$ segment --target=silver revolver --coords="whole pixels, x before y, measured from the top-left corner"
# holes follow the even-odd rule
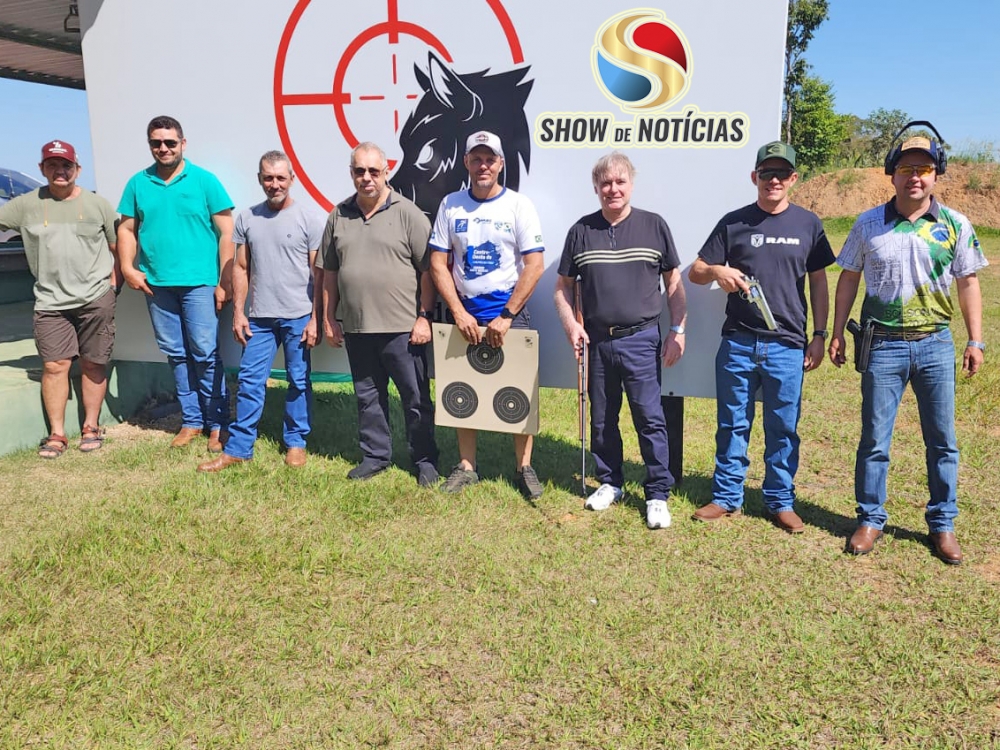
[[[760,282],[753,276],[743,276],[749,288],[749,292],[740,292],[741,296],[759,309],[769,330],[777,330],[776,323]]]

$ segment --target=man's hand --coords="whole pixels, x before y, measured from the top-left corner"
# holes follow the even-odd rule
[[[835,332],[832,337],[828,349],[828,353],[832,363],[838,368],[846,363],[846,344],[843,332],[839,333]]]
[[[666,367],[671,367],[679,361],[683,355],[685,343],[685,335],[671,331],[663,343],[662,352],[662,364]]]
[[[124,267],[122,270],[125,280],[129,287],[142,292],[149,296],[153,296],[153,292],[147,282],[147,278],[145,273],[134,268],[127,270]]]
[[[343,346],[344,340],[344,335],[342,327],[339,321],[332,319],[328,316],[324,325],[324,334],[329,345],[335,348],[339,348]]]
[[[804,355],[803,370],[807,372],[818,368],[822,362],[824,357],[824,342],[822,338],[818,337],[814,337],[808,346]]]
[[[249,325],[249,321],[243,312],[234,310],[232,328],[235,341],[246,347],[248,341],[253,335]]]
[[[431,325],[429,320],[423,316],[418,316],[411,329],[409,340],[410,345],[422,345],[428,343],[431,339]]]
[[[972,377],[979,371],[984,361],[984,351],[976,347],[966,347],[963,356],[963,362],[962,369],[967,377]]]
[[[463,310],[454,316],[455,320],[455,324],[459,329],[463,337],[471,344],[475,345],[479,344],[482,339],[482,335],[475,317],[470,314]]]
[[[589,345],[589,337],[584,327],[573,319],[566,331],[567,336],[572,347],[575,355],[578,359],[582,354],[585,343]]]
[[[312,317],[306,325],[301,336],[300,341],[308,349],[315,347],[318,342],[318,325],[315,317]]]
[[[231,290],[226,288],[224,285],[220,284],[216,288],[214,293],[216,312],[220,311],[224,305],[232,299]]]
[[[494,348],[498,348],[502,347],[505,335],[511,326],[511,320],[498,316],[487,325],[484,337],[485,342]]]
[[[717,266],[715,270],[716,274],[716,280],[720,288],[728,293],[739,291],[749,293],[750,289],[745,279],[743,272],[736,268],[728,266]]]

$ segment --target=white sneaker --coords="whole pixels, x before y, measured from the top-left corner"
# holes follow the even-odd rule
[[[600,486],[597,490],[588,497],[585,503],[585,508],[592,511],[601,511],[605,510],[615,502],[621,499],[623,493],[622,489],[606,483]]]
[[[671,517],[666,500],[658,499],[648,500],[646,504],[647,508],[647,527],[652,530],[669,527],[671,523]]]

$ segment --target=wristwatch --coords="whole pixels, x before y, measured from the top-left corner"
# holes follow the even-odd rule
[[[678,335],[685,335],[685,329],[683,325],[674,325],[670,326],[669,330],[674,333]]]
[[[986,348],[986,343],[984,342],[969,340],[967,343],[967,347],[976,348],[980,350],[985,352]]]
[[[418,311],[418,317],[426,319],[430,321],[433,317],[433,313],[429,311]]]
[[[818,329],[813,331],[813,337],[819,337],[825,340],[828,336],[828,331],[826,330]]]
[[[511,311],[505,306],[500,313],[500,317],[507,320],[511,320],[515,318],[516,314]]]

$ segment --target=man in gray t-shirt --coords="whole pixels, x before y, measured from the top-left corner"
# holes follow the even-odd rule
[[[279,342],[283,348],[288,385],[283,433],[287,466],[300,467],[306,463],[306,437],[310,431],[311,406],[310,351],[317,342],[317,308],[319,297],[313,290],[322,286],[321,271],[313,269],[323,230],[323,215],[307,206],[294,201],[289,192],[295,178],[288,156],[278,151],[268,151],[260,159],[258,179],[268,199],[240,213],[234,224],[233,241],[236,248],[233,276],[233,334],[244,347],[240,365],[236,420],[231,423],[229,438],[220,456],[197,467],[200,472],[216,472],[251,459],[263,408],[268,376]],[[249,317],[244,313],[249,292]]]
[[[389,378],[396,384],[402,404],[410,453],[421,487],[437,482],[437,454],[425,347],[431,338],[430,312],[436,295],[425,262],[431,225],[418,206],[390,189],[387,183],[387,164],[384,152],[374,143],[361,143],[351,153],[350,171],[357,193],[339,204],[327,219],[319,262],[324,271],[325,332],[332,347],[346,344],[358,405],[359,443],[364,460],[347,474],[353,480],[365,480],[385,470],[391,462],[392,444],[388,418]]]

